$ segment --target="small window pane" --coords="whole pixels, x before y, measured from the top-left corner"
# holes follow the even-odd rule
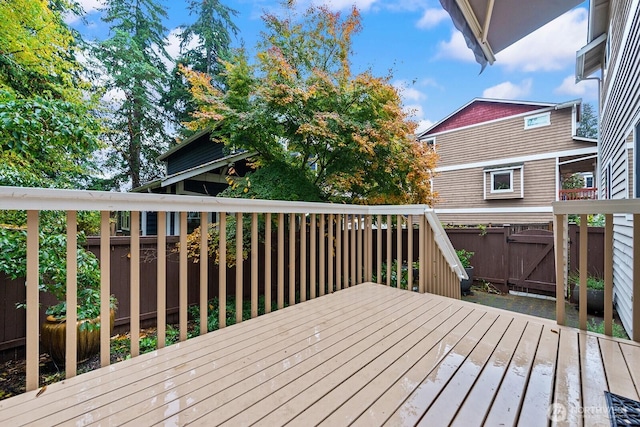
[[[511,189],[511,171],[501,173],[493,173],[493,190],[498,191],[502,190],[502,191]]]

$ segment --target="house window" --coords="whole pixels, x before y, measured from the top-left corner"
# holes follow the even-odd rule
[[[594,179],[593,175],[586,175],[584,180],[585,184],[585,188],[593,188],[594,186]]]
[[[128,211],[123,211],[125,212],[121,212],[121,230],[123,230],[130,231],[131,219],[131,213]]]
[[[530,116],[524,117],[524,128],[525,130],[539,127],[548,126],[551,124],[550,117],[550,112],[539,114]]]
[[[487,168],[483,169],[484,200],[519,199],[524,198],[524,164],[514,164],[512,165],[507,165]]]
[[[491,192],[513,192],[513,170],[505,170],[507,171],[491,172]]]
[[[434,150],[435,150],[436,144],[436,138],[434,137],[426,139],[425,139],[420,142],[422,142],[428,147]]]

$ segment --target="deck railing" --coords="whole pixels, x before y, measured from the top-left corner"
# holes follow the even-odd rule
[[[563,201],[572,200],[595,200],[598,198],[597,195],[598,193],[597,188],[580,188],[578,189],[563,189],[559,190],[559,200]]]
[[[413,263],[418,261],[417,291],[460,298],[459,281],[466,275],[445,232],[433,211],[424,205],[388,206],[371,206],[234,199],[208,197],[0,187],[0,209],[27,211],[26,336],[27,391],[38,387],[39,333],[39,210],[67,211],[67,259],[71,264],[67,271],[67,304],[70,309],[66,321],[75,325],[75,245],[78,211],[99,211],[101,215],[100,250],[101,294],[101,319],[109,318],[110,272],[110,215],[116,211],[130,212],[131,223],[130,272],[130,337],[140,336],[140,212],[157,212],[159,225],[165,223],[167,212],[179,212],[180,223],[179,270],[179,340],[187,339],[188,310],[187,303],[187,212],[200,212],[201,229],[208,229],[208,213],[216,213],[219,221],[216,225],[219,235],[220,260],[225,260],[228,245],[226,219],[234,216],[236,221],[235,240],[243,242],[243,224],[250,224],[249,257],[243,261],[243,245],[236,245],[236,265],[235,298],[237,322],[242,321],[243,287],[243,262],[251,263],[250,284],[251,317],[256,317],[260,288],[266,300],[265,311],[269,313],[273,299],[271,288],[276,289],[275,301],[279,310],[285,306],[285,298],[290,305],[381,277],[383,263],[390,267],[396,259],[396,285],[400,287],[403,266],[407,271],[410,291],[414,282]],[[166,328],[166,228],[158,225],[157,248],[157,315],[158,347],[163,347]],[[206,233],[201,233],[199,300],[200,313],[208,313],[208,242]],[[76,375],[76,328],[66,328],[66,378]],[[226,268],[218,268],[219,326],[226,327]],[[109,328],[101,328],[100,360],[103,367],[110,363]],[[277,260],[271,261],[271,251],[265,250],[264,265],[259,265],[258,242],[263,242],[266,248],[276,248]],[[131,357],[140,355],[139,340],[131,339]],[[271,284],[272,268],[277,269],[277,284]],[[200,334],[207,333],[207,322],[201,321]],[[392,274],[386,274],[386,285],[391,285]],[[259,234],[259,220],[263,220],[264,232]],[[383,248],[383,234],[386,234],[386,244]],[[416,237],[418,250],[413,250]]]
[[[556,307],[558,324],[565,325],[565,298],[567,294],[567,287],[568,219],[568,215],[578,215],[580,219],[579,242],[572,242],[579,244],[579,329],[587,330],[587,268],[588,216],[598,214],[605,215],[604,238],[604,330],[606,335],[612,336],[613,322],[614,267],[621,269],[616,274],[616,286],[630,286],[632,294],[630,303],[632,310],[632,339],[640,343],[640,268],[634,268],[640,265],[640,245],[634,242],[640,242],[640,200],[606,200],[553,202],[555,229],[556,270],[557,302]],[[626,283],[622,270],[632,271],[632,283]],[[618,247],[616,251],[623,252],[626,259],[614,255],[614,239]]]

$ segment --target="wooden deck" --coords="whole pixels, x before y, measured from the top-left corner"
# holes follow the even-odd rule
[[[372,284],[363,284],[303,303],[148,354],[48,386],[39,397],[36,390],[0,402],[0,425],[156,425],[248,425],[254,423],[265,425],[379,425],[548,425],[548,407],[554,402],[564,405],[565,412],[556,412],[566,425],[609,425],[603,391],[608,390],[638,401],[640,390],[640,345],[557,326],[554,322],[428,294],[419,294]]]

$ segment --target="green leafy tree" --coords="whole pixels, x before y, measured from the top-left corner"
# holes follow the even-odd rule
[[[588,103],[584,103],[582,106],[581,117],[579,125],[577,131],[577,135],[582,137],[589,138],[597,138],[598,134],[598,123],[597,112],[592,105]]]
[[[63,14],[77,9],[76,3],[60,0],[55,2],[16,0],[7,0],[0,3],[0,185],[44,186],[49,187],[81,187],[86,185],[91,169],[91,155],[99,146],[97,138],[99,127],[93,111],[95,97],[90,96],[89,83],[81,77],[83,68],[76,58],[79,49],[77,35],[69,29],[62,18]]]
[[[108,0],[103,11],[103,21],[110,25],[110,37],[96,45],[95,54],[102,64],[108,78],[106,88],[113,96],[111,101],[113,110],[108,119],[110,131],[105,135],[110,144],[109,161],[106,166],[117,171],[113,183],[122,185],[128,181],[133,188],[140,186],[142,182],[161,176],[162,169],[156,161],[157,157],[167,146],[166,114],[159,101],[167,83],[168,75],[164,60],[170,58],[165,48],[167,31],[162,22],[167,16],[166,10],[154,0]]]
[[[180,124],[191,119],[191,114],[195,111],[196,106],[189,91],[188,83],[179,69],[180,65],[184,66],[211,76],[215,86],[223,91],[225,86],[222,60],[230,59],[230,51],[231,37],[237,35],[238,30],[231,18],[237,15],[237,11],[224,5],[219,0],[189,0],[188,7],[190,14],[196,16],[195,22],[189,25],[183,25],[180,29],[180,47],[181,55],[176,61],[176,66],[172,71],[168,90],[163,98],[163,102],[173,117],[175,123],[181,131],[185,130]]]
[[[284,18],[271,14],[264,15],[265,28],[255,64],[250,64],[244,50],[237,50],[230,61],[225,62],[226,91],[221,91],[207,74],[183,68],[192,86],[192,93],[199,106],[191,128],[213,128],[213,138],[235,149],[239,148],[258,152],[254,166],[264,169],[264,177],[287,176],[277,194],[266,192],[269,182],[259,185],[257,172],[243,179],[234,180],[228,194],[243,197],[299,198],[303,200],[323,200],[359,203],[432,203],[435,196],[429,187],[436,159],[434,151],[414,139],[415,125],[403,111],[399,94],[390,83],[390,77],[376,78],[369,72],[353,75],[350,68],[351,38],[361,29],[359,12],[355,8],[344,18],[324,7],[310,7],[300,20],[289,3],[289,17]]]

